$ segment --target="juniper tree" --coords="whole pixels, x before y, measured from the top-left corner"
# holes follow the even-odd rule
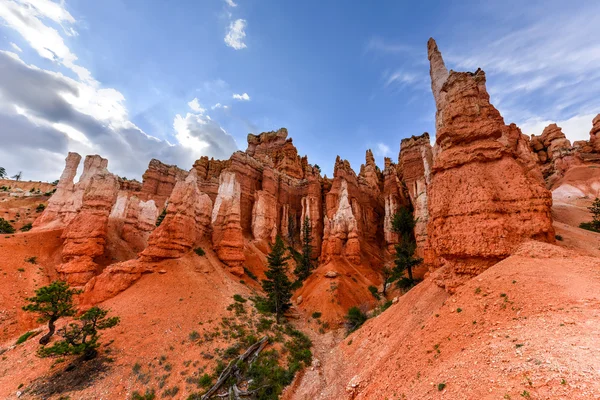
[[[83,359],[88,360],[95,358],[97,354],[97,348],[101,345],[98,341],[100,336],[98,331],[110,328],[116,326],[119,322],[119,317],[113,317],[107,318],[108,311],[97,307],[93,307],[76,319],[76,322],[70,324],[60,329],[57,334],[64,339],[55,343],[50,347],[43,347],[37,352],[41,357],[71,355],[81,355]]]
[[[0,167],[0,179],[4,179],[7,176],[6,171],[4,167]]]
[[[62,317],[74,316],[76,311],[73,302],[73,295],[79,294],[81,291],[69,288],[66,282],[56,281],[48,285],[35,290],[35,296],[25,299],[30,303],[23,307],[23,311],[31,312],[39,314],[38,322],[43,323],[48,321],[48,326],[49,332],[40,338],[39,343],[44,345],[48,343],[55,332],[55,324],[58,319]]]
[[[300,281],[307,279],[311,272],[314,267],[312,257],[312,238],[310,220],[307,215],[303,221],[301,241],[302,247],[300,260],[294,272]]]
[[[292,284],[286,275],[287,261],[290,257],[285,255],[285,244],[279,235],[278,235],[269,255],[267,256],[268,264],[268,268],[265,274],[268,279],[262,281],[262,288],[267,293],[268,301],[268,305],[270,309],[276,316],[277,323],[279,324],[281,318],[291,305],[290,300],[292,295],[291,290]]]

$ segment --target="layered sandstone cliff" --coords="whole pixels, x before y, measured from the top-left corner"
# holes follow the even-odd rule
[[[428,261],[436,266],[443,267],[441,283],[450,289],[466,278],[479,273],[491,265],[508,256],[525,240],[533,239],[554,242],[551,212],[551,194],[545,187],[528,146],[526,138],[515,125],[505,125],[502,116],[490,102],[486,87],[485,73],[479,69],[475,73],[450,71],[447,75],[443,60],[434,40],[430,39],[427,47],[431,66],[432,88],[436,102],[436,137],[428,196],[429,201],[428,246]]]

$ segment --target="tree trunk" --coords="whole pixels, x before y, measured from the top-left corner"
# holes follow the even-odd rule
[[[48,325],[49,332],[45,335],[40,338],[39,340],[39,344],[45,345],[48,343],[55,332],[55,324],[54,324],[56,320],[57,319],[53,318],[49,320]]]
[[[407,268],[408,272],[409,280],[412,281],[413,281],[412,268],[413,267],[409,267]]]

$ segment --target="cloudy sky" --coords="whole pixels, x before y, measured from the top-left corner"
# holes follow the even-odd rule
[[[461,70],[485,69],[492,100],[508,122],[515,122],[528,134],[538,134],[549,122],[558,122],[571,140],[587,139],[593,116],[600,112],[600,30],[598,1],[487,1],[444,2],[438,1],[379,1],[175,0],[0,0],[0,163],[10,175],[22,170],[24,179],[55,180],[60,174],[67,151],[108,157],[110,171],[139,180],[151,157],[188,169],[201,154],[226,159],[233,151],[246,149],[246,134],[287,127],[299,150],[331,176],[335,155],[348,159],[357,171],[367,148],[372,148],[380,165],[385,155],[396,159],[401,138],[433,130],[434,106],[429,84],[426,44],[428,37],[435,37],[450,69]]]

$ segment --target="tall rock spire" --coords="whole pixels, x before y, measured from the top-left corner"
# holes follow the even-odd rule
[[[432,92],[436,103],[436,108],[438,112],[443,108],[443,100],[441,96],[441,90],[449,75],[449,74],[440,51],[438,49],[437,44],[433,38],[430,38],[427,44],[428,54],[428,59],[430,63],[430,72]],[[438,120],[436,112],[436,124]]]

